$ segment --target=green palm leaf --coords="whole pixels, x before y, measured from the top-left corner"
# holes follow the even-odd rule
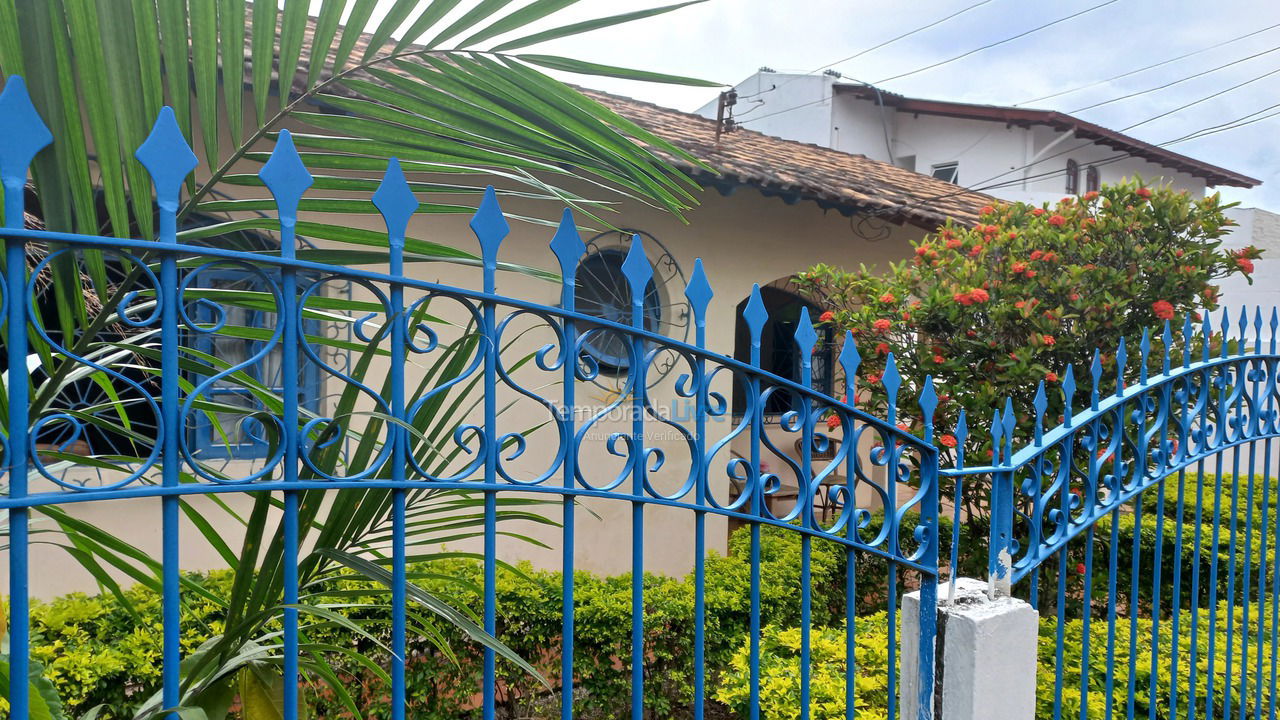
[[[0,74],[22,74],[56,142],[32,167],[42,217],[50,229],[151,239],[155,230],[148,175],[133,154],[164,104],[172,106],[181,129],[204,163],[188,182],[179,212],[182,243],[226,241],[243,233],[277,231],[273,200],[252,170],[266,158],[279,131],[289,128],[317,182],[302,204],[298,233],[322,245],[299,251],[299,258],[344,265],[386,263],[387,237],[350,219],[374,211],[368,200],[391,156],[398,157],[415,192],[448,199],[423,204],[421,213],[468,213],[486,184],[499,180],[504,194],[542,203],[544,209],[520,220],[550,222],[566,204],[603,224],[613,202],[633,199],[678,214],[693,206],[697,186],[670,161],[699,165],[696,159],[546,72],[696,84],[700,81],[546,55],[507,53],[536,43],[661,15],[691,2],[566,24],[555,21],[578,0],[256,0],[0,0]],[[215,601],[227,610],[224,632],[183,660],[182,716],[222,718],[235,687],[267,715],[278,691],[279,621],[284,573],[278,498],[259,493],[245,517],[214,496],[210,505],[180,505],[196,533],[235,573],[229,588],[219,592],[184,578],[183,595]],[[32,417],[58,410],[63,390],[87,379],[104,394],[102,402],[66,411],[65,416],[142,448],[155,441],[130,416],[132,399],[70,357],[95,357],[114,368],[155,379],[159,352],[155,329],[123,328],[118,309],[157,258],[144,252],[109,278],[101,252],[55,261],[50,326],[70,340],[64,350],[32,337],[46,380],[32,392]],[[447,438],[477,405],[478,377],[431,396],[433,390],[457,380],[480,345],[471,328],[455,328],[461,337],[439,348],[409,391],[409,402],[431,395],[415,418],[398,419],[359,410],[360,393],[350,384],[324,411],[351,449],[319,448],[312,459],[321,472],[354,475],[376,461],[387,426],[406,426],[415,460],[436,473],[461,460]],[[393,496],[385,489],[300,492],[301,577],[305,622],[363,632],[345,613],[340,585],[355,573],[380,586],[391,581],[383,557]],[[151,554],[54,505],[39,508],[63,546],[103,588],[129,605],[121,583],[133,581],[159,592],[161,565]],[[414,561],[458,555],[439,550],[441,543],[476,537],[478,498],[423,487],[406,493]],[[412,626],[452,658],[442,625],[452,626],[531,673],[534,668],[484,632],[470,615],[412,586]],[[309,678],[329,683],[354,715],[359,709],[328,662],[335,657],[376,670],[382,658],[305,642],[301,666]],[[314,333],[308,343],[351,353],[350,375],[365,380],[375,358],[386,357],[384,329],[369,325],[370,343]],[[428,241],[412,228],[405,259],[477,266],[473,249]],[[306,318],[341,325],[381,308],[368,302],[316,296],[306,307]],[[103,472],[134,466],[143,460],[125,451],[84,458],[62,447],[41,454],[45,462]],[[188,300],[212,299],[225,307],[271,313],[271,299],[260,292],[192,289]],[[223,379],[275,415],[287,402],[249,373],[236,371]],[[181,353],[182,372],[206,377],[232,367],[215,353],[193,345]],[[246,409],[204,397],[192,405],[227,446],[232,444],[221,419]],[[527,500],[502,500],[498,519],[549,523]],[[245,533],[237,548],[208,516],[209,507],[220,508]],[[266,340],[270,331],[228,323],[225,337]],[[158,695],[142,701],[139,717],[164,715]],[[155,304],[145,291],[132,297],[133,313]],[[554,280],[554,274],[503,264],[502,269]],[[411,322],[439,324],[423,304]],[[219,467],[197,459],[201,471],[222,478]],[[185,374],[178,384],[189,394],[194,380]],[[369,382],[384,398],[391,389]],[[513,531],[503,536],[535,543]]]

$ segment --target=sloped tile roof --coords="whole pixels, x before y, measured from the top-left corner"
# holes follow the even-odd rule
[[[863,156],[740,129],[716,139],[716,121],[701,116],[597,90],[578,88],[584,94],[693,155],[715,172],[667,157],[701,184],[726,191],[735,184],[755,187],[767,195],[778,195],[789,202],[808,200],[849,215],[872,215],[896,223],[909,223],[932,231],[949,218],[968,226],[977,222],[979,208],[997,201],[992,197]],[[306,30],[299,66],[308,64],[316,20],[310,18]],[[363,33],[353,47],[352,58],[364,56],[370,36]],[[301,72],[294,77],[294,92],[305,92]],[[395,42],[388,42],[382,50],[391,53]],[[326,65],[330,67],[333,60],[331,49]],[[415,46],[408,45],[401,52],[413,50]],[[246,81],[251,71],[245,64]]]
[[[757,187],[769,194],[811,201],[846,212],[874,214],[890,221],[912,223],[932,230],[949,218],[966,225],[976,223],[980,207],[997,201],[993,198],[934,178],[861,156],[739,128],[716,139],[714,120],[650,103],[584,88],[583,93],[690,153],[719,173],[713,176],[698,168],[685,167],[698,181],[711,186],[736,183]]]

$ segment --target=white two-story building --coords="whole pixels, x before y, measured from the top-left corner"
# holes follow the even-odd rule
[[[726,129],[734,123],[770,135],[866,156],[1008,200],[1041,203],[1137,176],[1151,183],[1170,184],[1200,197],[1210,188],[1224,186],[1248,188],[1260,184],[1258,180],[1060,112],[904,97],[869,85],[844,80],[834,73],[815,75],[778,73],[763,69],[737,85],[727,108],[716,98],[698,111],[708,118],[724,117]]]
[[[910,98],[869,85],[845,80],[837,74],[788,74],[762,69],[698,111],[703,116],[720,119],[721,131],[731,133],[738,127],[874,159],[1003,199],[1039,204],[1096,189],[1101,185],[1139,177],[1149,184],[1168,184],[1200,198],[1217,186],[1252,188],[1261,181],[1066,114],[1047,110]],[[1265,250],[1251,284],[1242,275],[1227,279],[1221,287],[1224,306],[1280,306],[1280,286],[1270,279],[1280,273],[1280,215],[1257,208],[1235,207],[1226,212],[1239,226],[1224,242],[1229,249],[1253,244]]]

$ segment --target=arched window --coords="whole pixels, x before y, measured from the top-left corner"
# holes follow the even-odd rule
[[[1074,195],[1079,193],[1079,168],[1078,163],[1074,160],[1068,159],[1066,165],[1066,179],[1065,190],[1067,194]]]
[[[1098,191],[1100,187],[1099,171],[1095,165],[1089,165],[1086,170],[1085,188],[1087,192],[1092,191]]]
[[[585,256],[578,265],[575,304],[578,310],[586,315],[624,324],[631,323],[631,289],[624,271],[627,252],[619,246],[600,249]],[[616,330],[594,329],[584,340],[584,348],[597,362],[601,372],[614,376],[625,375],[629,367],[631,340],[629,336]],[[643,311],[644,328],[652,332],[660,332],[662,317],[662,303],[656,283],[651,278],[646,289]]]
[[[763,286],[760,294],[769,317],[762,329],[761,344],[761,370],[799,383],[801,368],[801,357],[795,341],[801,310],[807,307],[812,320],[821,314],[821,307],[790,291],[771,286]],[[835,359],[834,332],[828,324],[816,328],[820,342],[811,358],[811,387],[819,392],[830,395],[833,389]],[[750,333],[742,315],[747,299],[738,304],[734,358],[744,362],[750,362]],[[778,415],[797,408],[796,398],[789,392],[775,391],[770,396],[764,408],[765,415]],[[735,416],[741,416],[746,408],[745,388],[739,383],[734,383],[733,410]]]

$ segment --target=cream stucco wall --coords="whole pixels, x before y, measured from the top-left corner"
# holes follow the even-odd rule
[[[854,232],[849,218],[806,202],[790,205],[745,187],[727,197],[711,190],[698,193],[700,205],[688,213],[685,221],[637,202],[622,202],[608,219],[616,226],[640,229],[661,241],[687,278],[697,257],[703,261],[715,295],[708,311],[708,348],[732,355],[737,305],[747,296],[753,283],[767,284],[820,262],[846,266],[862,263],[881,266],[910,254],[909,241],[923,235],[921,228],[891,226],[887,238],[869,242]],[[629,570],[632,508],[628,500],[591,500],[578,512],[576,558],[579,567],[607,574]],[[692,566],[693,516],[687,510],[650,506],[645,513],[646,570],[681,575]],[[158,555],[160,548],[160,510],[158,500],[77,504],[71,511]],[[43,597],[94,587],[88,575],[55,546],[32,547],[32,594]],[[600,486],[616,475],[624,461],[608,452],[606,438],[612,432],[631,432],[630,419],[609,419],[599,424],[583,444],[579,461],[585,480]],[[516,220],[502,248],[500,260],[552,270],[558,266],[548,246],[552,228]],[[680,434],[651,421],[646,430],[646,443],[667,453],[666,464],[651,476],[655,488],[670,493],[684,482],[693,461]],[[411,221],[410,235],[479,253],[465,216],[421,213]],[[529,559],[544,567],[560,566],[560,529],[528,523],[512,530],[538,537],[549,549],[510,539],[501,540],[500,553],[505,560]],[[524,431],[550,419],[546,407],[503,387],[496,402],[505,410],[500,417],[498,432]],[[561,291],[556,283],[504,271],[497,280],[499,294],[545,305],[556,305]],[[545,427],[530,433],[527,453],[510,467],[517,477],[535,477],[552,461],[558,441],[554,428]],[[477,269],[442,263],[410,263],[406,271],[411,278],[475,290],[481,278]],[[220,559],[189,525],[183,532],[183,569],[198,570],[220,566]],[[514,377],[548,398],[560,398],[559,373],[547,373],[530,364]],[[239,523],[207,501],[195,500],[194,506],[221,529],[233,548],[238,541]],[[558,218],[559,208],[545,202],[507,198],[503,207],[512,215]],[[521,356],[555,340],[546,328],[532,330],[512,346],[508,356]],[[710,483],[715,496],[728,500],[728,480],[723,469],[731,456],[727,447],[713,462]],[[612,398],[607,390],[579,382],[579,404],[598,409]],[[650,388],[654,403],[661,407],[675,399],[674,385],[679,369]],[[728,531],[723,517],[708,521],[708,548],[724,551]],[[447,302],[435,302],[431,313],[461,322],[466,313]],[[414,356],[406,370],[411,387],[432,358]],[[381,230],[379,215],[350,215],[351,226]],[[375,387],[389,374],[389,367],[375,362],[367,376]],[[729,429],[727,421],[711,423],[711,443]],[[675,284],[661,289],[668,299],[680,300],[684,288]],[[341,382],[330,378],[323,393],[332,398],[341,390]],[[732,395],[728,373],[716,382],[718,391]],[[224,495],[234,508],[247,508],[246,498]],[[457,336],[457,328],[441,327],[441,341]],[[549,518],[560,520],[559,503],[546,509]],[[237,171],[256,172],[259,166],[246,162]],[[471,198],[449,197],[445,202],[475,203]],[[234,187],[237,197],[261,192]],[[333,196],[339,193],[311,191],[309,197]],[[421,294],[411,290],[406,299],[410,303]]]

